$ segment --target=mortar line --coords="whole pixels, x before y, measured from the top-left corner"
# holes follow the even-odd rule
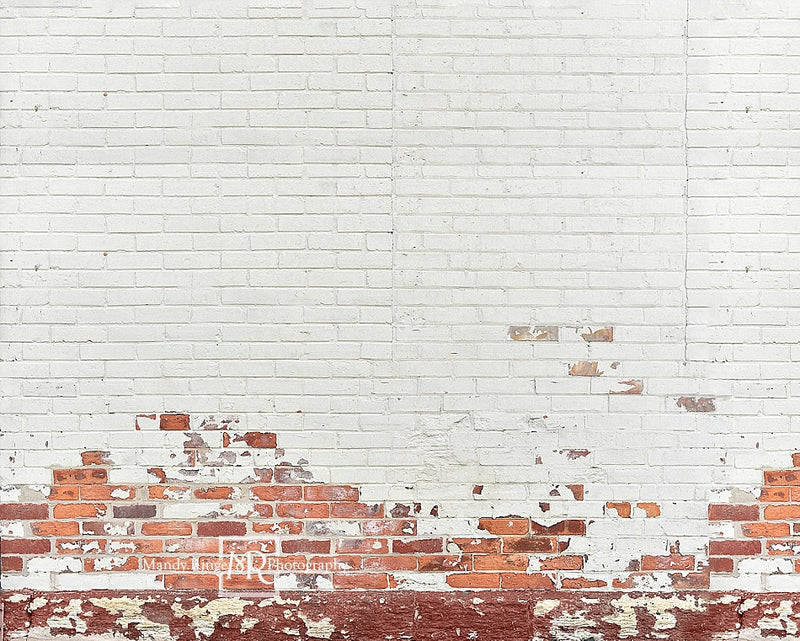
[[[684,349],[684,365],[688,364],[688,281],[689,221],[689,168],[688,145],[688,102],[689,80],[688,64],[689,58],[690,0],[686,0],[685,6],[686,12],[684,31],[684,145],[684,172],[683,205],[684,231],[684,274],[683,293],[684,315],[684,331],[683,335]]]

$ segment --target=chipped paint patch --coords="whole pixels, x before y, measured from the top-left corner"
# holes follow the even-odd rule
[[[313,638],[330,639],[336,627],[332,624],[330,617],[326,617],[319,620],[315,621],[301,611],[298,611],[297,616],[303,621],[306,626],[306,635]]]

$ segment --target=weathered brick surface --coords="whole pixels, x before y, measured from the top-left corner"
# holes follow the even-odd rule
[[[306,589],[687,589],[800,590],[793,539],[800,534],[800,471],[782,469],[796,448],[798,233],[796,63],[800,29],[795,2],[619,0],[294,0],[202,2],[35,1],[0,5],[2,214],[0,542],[44,541],[3,555],[3,588],[91,590],[138,581],[142,588],[217,589],[214,559],[222,536],[242,536],[301,566]],[[232,575],[227,585],[247,589],[249,579]],[[313,573],[317,556],[336,571]]]

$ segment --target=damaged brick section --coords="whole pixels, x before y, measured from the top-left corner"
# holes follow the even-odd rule
[[[0,599],[5,611],[4,626],[10,638],[105,638],[112,633],[136,639],[157,639],[161,641],[240,640],[308,641],[314,639],[358,639],[362,641],[389,641],[399,639],[502,639],[506,641],[529,641],[533,639],[587,639],[661,638],[693,640],[791,638],[800,617],[800,595],[794,593],[753,594],[749,593],[687,592],[677,595],[642,593],[595,592],[589,601],[578,593],[518,590],[500,593],[488,591],[447,594],[426,591],[386,593],[379,599],[367,592],[341,592],[333,594],[285,593],[273,598],[221,598],[210,590],[190,593],[99,591],[58,593],[6,592]]]
[[[519,515],[473,519],[468,532],[432,534],[428,522],[425,534],[418,521],[421,504],[365,503],[358,486],[318,483],[304,466],[283,461],[276,433],[239,430],[236,421],[193,420],[186,414],[138,415],[135,427],[157,433],[177,431],[173,466],[148,468],[146,483],[114,483],[120,469],[107,451],[88,450],[79,458],[83,466],[53,469],[51,486],[44,489],[40,503],[0,503],[0,525],[7,534],[2,545],[2,569],[5,576],[48,578],[60,590],[78,573],[113,583],[120,573],[135,573],[139,581],[155,589],[343,589],[543,589],[641,588],[647,581],[662,587],[703,587],[704,568],[691,557],[655,557],[633,561],[629,573],[600,576],[586,569],[587,555],[572,550],[575,537],[585,537],[593,519],[584,517],[545,519]],[[656,503],[609,503],[607,507],[623,518],[652,518],[661,515]],[[231,553],[258,553],[269,567],[252,578],[244,567],[224,572]],[[584,485],[570,483],[565,501],[584,501]],[[559,451],[569,462],[589,457],[590,451],[573,449]],[[551,510],[550,503],[539,503],[542,513]],[[585,504],[583,513],[592,514],[593,503]],[[472,495],[483,493],[483,486],[473,486]],[[561,498],[556,485],[549,496]],[[434,506],[429,515],[437,519],[438,509]],[[198,429],[177,430],[196,424]]]

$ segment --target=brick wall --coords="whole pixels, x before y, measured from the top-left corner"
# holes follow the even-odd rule
[[[778,476],[796,450],[798,232],[797,211],[798,9],[793,2],[489,0],[50,1],[8,1],[0,9],[2,162],[2,401],[0,525],[3,588],[47,590],[219,588],[213,559],[228,546],[293,559],[303,566],[268,573],[273,588],[431,590],[510,588],[636,590],[800,590],[792,540],[800,520],[790,476]],[[319,556],[328,570],[307,573]]]

